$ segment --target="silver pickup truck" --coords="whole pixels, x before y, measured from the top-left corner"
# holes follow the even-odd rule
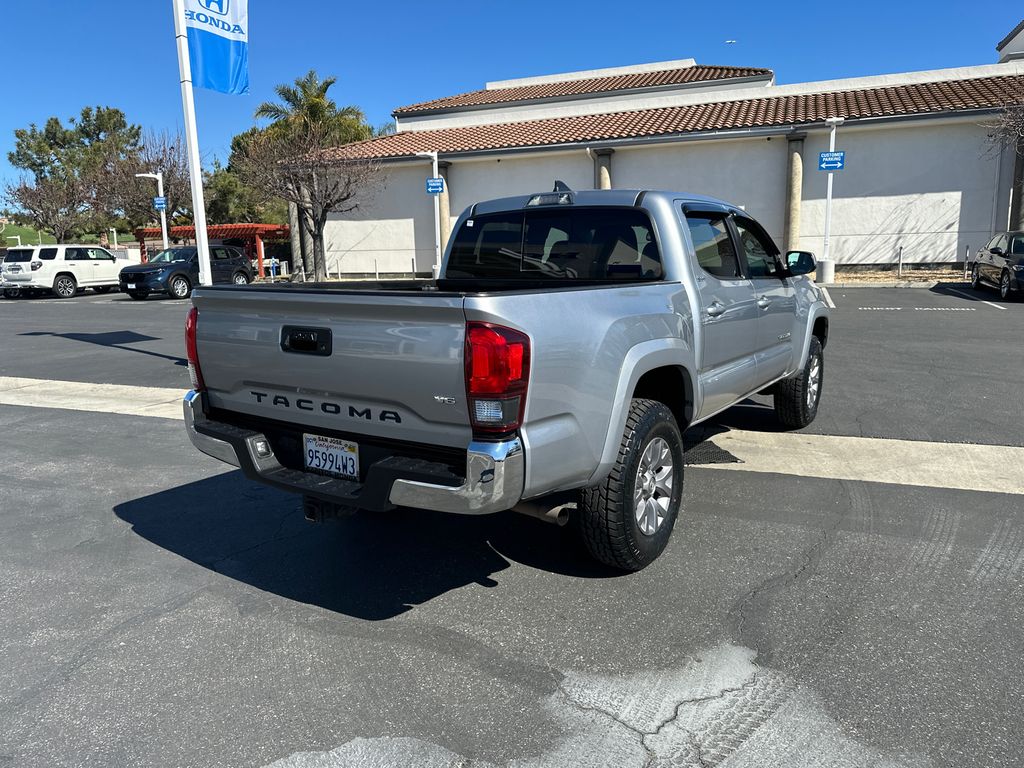
[[[681,506],[683,479],[683,431],[755,393],[771,391],[780,421],[796,429],[813,421],[820,402],[830,313],[822,294],[807,275],[816,265],[807,251],[781,255],[763,228],[739,208],[718,200],[689,194],[637,190],[571,191],[556,183],[557,191],[476,203],[460,215],[436,281],[396,281],[197,288],[186,326],[187,354],[194,387],[183,403],[188,434],[197,449],[242,469],[251,479],[302,494],[307,517],[316,520],[349,508],[382,511],[401,506],[469,515],[513,510],[561,523],[572,517],[591,555],[616,568],[638,571],[664,550]]]

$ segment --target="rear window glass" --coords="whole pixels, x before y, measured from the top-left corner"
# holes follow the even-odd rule
[[[551,208],[482,215],[466,221],[455,236],[446,271],[446,278],[553,280],[653,280],[662,276],[660,255],[649,218],[641,209],[600,208]]]
[[[41,248],[39,254],[39,258],[42,260],[54,260],[56,256],[57,252],[57,248]]]
[[[5,260],[6,263],[19,262],[29,262],[31,259],[32,251],[28,249],[22,250],[17,250],[13,249],[8,251]]]

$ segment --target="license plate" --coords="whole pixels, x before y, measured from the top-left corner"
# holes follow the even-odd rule
[[[348,479],[358,479],[359,467],[358,444],[334,438],[304,434],[304,457],[305,467]]]
[[[127,287],[129,290],[135,289],[136,285],[135,283],[129,283],[128,282]]]

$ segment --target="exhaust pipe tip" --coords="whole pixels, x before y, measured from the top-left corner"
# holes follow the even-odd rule
[[[567,524],[572,511],[577,507],[576,502],[546,502],[542,501],[530,501],[522,502],[514,507],[512,511],[550,523],[561,527]]]

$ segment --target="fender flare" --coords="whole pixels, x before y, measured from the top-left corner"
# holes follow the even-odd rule
[[[829,322],[831,313],[829,309],[824,303],[817,302],[808,310],[808,318],[805,325],[803,341],[801,351],[796,370],[801,372],[806,364],[810,346],[810,341],[813,334],[813,330],[815,325],[819,319],[824,318]],[[827,333],[826,337],[823,341],[823,347],[827,342]]]
[[[611,413],[599,465],[588,481],[588,486],[598,482],[606,476],[615,463],[628,413],[630,400],[638,382],[645,373],[661,367],[681,367],[689,376],[695,391],[698,383],[693,375],[694,354],[692,349],[680,338],[661,338],[640,343],[629,349],[624,358],[611,406]],[[696,408],[697,403],[691,403],[691,407]]]

